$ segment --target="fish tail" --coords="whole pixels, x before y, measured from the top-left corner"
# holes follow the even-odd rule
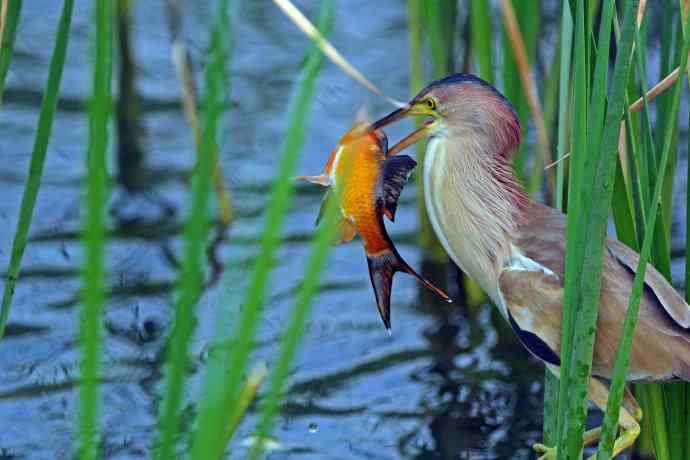
[[[398,271],[404,271],[403,265],[401,265],[401,259],[392,251],[388,249],[371,255],[367,254],[367,259],[371,283],[375,294],[378,309],[382,320],[386,329],[390,332],[391,328],[390,313],[390,298],[394,273]]]
[[[405,268],[402,270],[414,277],[428,289],[434,293],[438,297],[442,300],[449,303],[453,301],[446,292],[436,286],[428,280],[420,275],[406,263],[398,256],[402,262]]]
[[[386,249],[374,254],[367,254],[367,259],[372,287],[373,287],[379,312],[385,327],[390,332],[391,328],[390,311],[390,299],[392,287],[393,277],[396,272],[404,272],[413,276],[444,301],[451,302],[450,298],[446,293],[418,274],[410,267],[394,249]]]

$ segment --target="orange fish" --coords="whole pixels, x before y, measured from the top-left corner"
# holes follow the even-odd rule
[[[358,232],[363,241],[372,285],[375,295],[378,309],[386,329],[390,332],[390,298],[394,272],[402,271],[412,275],[443,300],[450,302],[449,295],[415,272],[402,258],[391,241],[384,224],[383,216],[394,222],[398,199],[411,171],[416,167],[416,163],[411,157],[404,155],[388,156],[387,138],[383,130],[369,131],[369,123],[359,122],[343,136],[331,155],[322,174],[317,176],[301,176],[297,179],[325,186],[342,187],[340,207],[342,217],[338,223],[338,243],[351,241]],[[324,209],[324,204],[317,219],[317,225]]]

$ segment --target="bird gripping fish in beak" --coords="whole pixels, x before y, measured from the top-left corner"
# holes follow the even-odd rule
[[[338,242],[349,242],[358,232],[363,241],[369,269],[370,277],[380,315],[387,330],[391,329],[390,310],[390,300],[393,276],[397,272],[404,272],[414,277],[444,301],[451,302],[448,295],[415,272],[401,257],[386,231],[383,216],[394,222],[398,199],[411,171],[416,167],[416,162],[407,155],[389,156],[386,134],[381,130],[371,130],[368,123],[358,122],[343,136],[331,155],[322,174],[315,176],[301,176],[296,178],[323,186],[337,187],[340,192],[340,209],[342,217],[338,223]]]

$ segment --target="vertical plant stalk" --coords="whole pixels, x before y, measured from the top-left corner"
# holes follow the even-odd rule
[[[192,460],[218,459],[225,448],[224,427],[228,426],[228,419],[233,413],[233,408],[237,406],[242,378],[247,364],[263,307],[277,250],[282,239],[281,230],[294,193],[293,174],[303,142],[306,121],[317,77],[322,66],[323,56],[316,45],[312,45],[308,51],[299,85],[289,105],[287,133],[281,151],[281,158],[266,209],[264,226],[260,239],[259,251],[256,257],[240,316],[233,335],[232,344],[226,364],[230,372],[224,386],[216,387],[218,392],[207,396],[213,404],[204,404],[198,418],[198,425],[192,445]],[[319,19],[320,37],[328,33],[333,15],[333,8],[331,0],[327,0],[322,3]],[[210,368],[207,377],[214,375]]]
[[[0,104],[1,104],[5,86],[6,76],[12,59],[16,34],[16,30],[18,25],[23,0],[8,0],[9,4],[4,6],[8,9],[3,14],[4,17],[2,35],[0,35]]]
[[[565,179],[565,165],[563,161],[566,153],[568,138],[568,116],[570,80],[573,28],[572,18],[568,7],[565,4],[562,8],[559,84],[558,132],[556,182],[555,206],[561,211],[565,212],[565,205],[563,192]],[[559,384],[558,379],[547,369],[545,373],[544,396],[544,440],[547,445],[552,445],[557,442],[558,420],[558,390]]]
[[[521,137],[526,140],[530,114],[530,110],[525,91],[522,89],[518,65],[513,48],[512,38],[504,20],[502,22],[502,45],[504,50],[503,55],[503,93],[513,105],[518,115],[521,127]],[[533,62],[536,55],[537,45],[541,23],[541,0],[510,0],[517,17],[517,22],[522,34],[523,41],[529,63]],[[533,195],[538,192],[542,184],[543,171],[538,167],[542,160],[540,156],[535,156],[532,162],[532,154],[527,143],[523,142],[513,157],[513,168],[519,180],[524,183],[529,194]],[[527,168],[530,161],[536,169]],[[538,144],[534,150],[538,153]]]
[[[174,326],[168,348],[165,387],[160,418],[160,435],[155,458],[165,460],[176,457],[175,448],[180,426],[180,411],[183,399],[188,361],[188,350],[195,324],[195,308],[203,288],[203,267],[205,243],[208,232],[206,223],[213,176],[218,123],[224,108],[222,97],[224,80],[225,55],[222,48],[220,27],[228,27],[217,19],[212,27],[207,65],[204,72],[205,92],[202,119],[202,139],[195,172],[189,197],[190,203],[184,230],[184,258],[178,283],[179,290],[175,308]],[[220,4],[227,0],[219,0]]]
[[[666,125],[666,132],[658,176],[647,220],[643,244],[630,297],[622,335],[614,370],[600,444],[597,455],[597,460],[609,460],[611,456],[625,383],[640,301],[644,286],[644,277],[655,234],[654,228],[660,207],[665,174],[668,163],[673,137],[674,125],[673,121],[677,118],[682,80],[678,80],[675,87],[669,116],[670,120]],[[687,63],[687,55],[690,48],[690,33],[684,41],[681,63],[682,69]]]
[[[625,93],[629,73],[632,46],[635,40],[635,19],[639,2],[631,0],[626,6],[624,23],[615,63],[611,96],[604,116],[604,95],[607,79],[609,41],[611,34],[612,15],[614,10],[613,1],[602,3],[602,16],[599,36],[589,116],[590,129],[588,133],[589,139],[585,167],[586,175],[593,178],[589,185],[585,182],[582,199],[591,204],[581,216],[589,223],[585,228],[581,285],[579,291],[578,313],[575,325],[575,337],[569,380],[576,385],[571,389],[569,409],[568,454],[570,458],[580,458],[583,448],[582,439],[587,411],[586,402],[587,388],[591,374],[592,355],[595,337],[602,269],[603,247],[606,235],[616,162],[617,136],[625,105]]]
[[[414,95],[423,87],[423,65],[422,54],[423,36],[427,35],[431,56],[433,78],[442,78],[453,71],[454,31],[454,24],[456,13],[456,5],[448,0],[442,0],[426,3],[422,0],[412,1],[408,4],[408,11],[410,15],[408,27],[412,27],[409,32],[410,47],[411,77],[410,85]],[[448,260],[448,256],[439,241],[434,231],[429,218],[424,196],[425,192],[422,174],[417,174],[417,205],[419,226],[418,235],[419,245],[435,264],[443,264]],[[424,145],[420,142],[417,152],[418,163],[423,164],[425,155]]]
[[[189,53],[183,36],[181,32],[181,16],[177,0],[168,0],[169,21],[172,40],[172,58],[180,88],[185,118],[193,135],[196,149],[200,155],[202,142],[197,111],[197,93],[193,76]],[[225,228],[230,224],[233,218],[233,207],[231,198],[225,190],[223,178],[223,172],[218,159],[217,144],[214,148],[213,182],[214,190],[217,197],[220,214],[221,225]],[[219,13],[227,10],[226,6]],[[230,90],[225,87],[224,93]],[[227,20],[227,13],[223,14]],[[226,44],[222,42],[224,50]],[[224,83],[228,80],[225,76]]]
[[[256,430],[256,437],[258,441],[250,453],[249,460],[260,460],[263,453],[263,441],[268,435],[274,418],[279,406],[291,365],[304,332],[310,312],[311,302],[317,290],[319,280],[327,261],[332,245],[340,215],[340,205],[343,190],[347,187],[352,160],[350,156],[345,167],[344,181],[338,187],[335,192],[330,194],[322,224],[316,234],[302,282],[296,296],[296,303],[284,334],[267,394],[262,402],[260,418]]]
[[[246,379],[245,383],[241,390],[233,411],[223,435],[223,440],[222,444],[226,446],[228,445],[235,431],[248,412],[250,405],[256,398],[258,392],[265,379],[268,374],[268,369],[265,363],[261,362],[253,367]]]
[[[474,0],[468,4],[470,10],[471,20],[470,24],[472,45],[472,50],[475,54],[475,58],[478,64],[479,76],[488,82],[493,84],[495,80],[494,76],[492,58],[492,26],[490,12],[490,8],[487,0]]]
[[[576,0],[575,16],[574,63],[572,91],[570,152],[571,156],[568,187],[570,200],[568,204],[567,227],[574,228],[578,223],[578,217],[582,203],[580,196],[583,158],[586,154],[587,121],[586,117],[588,100],[586,87],[588,76],[584,53],[588,34],[585,33],[584,14],[584,0]],[[570,360],[569,354],[573,344],[573,327],[575,320],[574,298],[580,281],[581,271],[577,269],[582,263],[582,232],[569,232],[566,236],[566,254],[562,330],[561,365],[560,372],[557,432],[559,459],[564,458],[563,454],[566,450],[567,409],[569,393]]]
[[[565,163],[562,161],[565,157],[568,146],[568,115],[570,84],[570,77],[572,50],[573,24],[569,9],[565,4],[562,9],[560,64],[559,93],[558,124],[557,157],[555,193],[555,207],[562,211],[565,211],[564,191],[565,181]]]
[[[533,78],[531,74],[527,52],[520,28],[512,5],[511,0],[501,0],[500,4],[504,22],[510,41],[521,84],[526,96],[528,105],[532,113],[537,130],[538,142],[538,157],[539,161],[535,161],[534,173],[530,179],[540,183],[544,166],[550,163],[551,159],[550,152],[550,141],[546,125]],[[555,186],[554,179],[551,169],[546,171],[547,179],[547,201],[553,202],[553,193]]]
[[[577,215],[579,223],[586,222],[583,231],[568,233],[568,257],[566,261],[566,301],[564,319],[569,315],[573,331],[564,330],[563,350],[565,354],[561,370],[561,378],[565,378],[566,388],[561,387],[561,391],[568,391],[567,428],[567,444],[565,438],[565,430],[560,432],[559,458],[580,458],[583,448],[582,439],[586,417],[586,396],[590,377],[601,281],[603,250],[612,193],[620,122],[625,106],[625,94],[629,73],[632,46],[635,40],[635,22],[639,1],[633,0],[626,3],[621,39],[618,45],[611,90],[605,116],[603,115],[608,62],[608,42],[611,32],[613,1],[609,0],[602,3],[602,16],[597,47],[597,55],[588,121],[590,126],[586,141],[586,157],[575,160],[584,164],[580,194],[570,196],[575,199],[582,199]],[[581,252],[581,265],[575,267],[581,274],[575,287],[572,283],[572,255],[573,248]],[[572,233],[577,233],[579,247],[570,246]],[[582,2],[578,2],[578,19],[582,19]],[[570,225],[573,217],[569,211],[568,218],[569,229],[577,228]],[[583,152],[580,144],[580,150],[572,149],[579,154]],[[564,375],[563,363],[568,367]],[[582,56],[576,57],[576,65]]]
[[[23,193],[18,220],[13,241],[9,265],[6,280],[4,287],[0,315],[0,340],[3,337],[16,283],[20,273],[21,262],[28,239],[28,234],[42,177],[46,154],[51,135],[54,116],[56,111],[60,85],[64,66],[69,37],[73,7],[73,0],[65,0],[56,34],[55,45],[51,58],[48,77],[40,111],[27,178]]]
[[[8,5],[8,1],[10,0],[2,0],[2,2],[0,8],[0,49],[2,45],[2,44],[5,25],[7,15]]]
[[[207,229],[205,224],[211,185],[211,179],[215,155],[217,124],[223,109],[223,104],[220,97],[223,83],[221,76],[224,64],[223,55],[220,51],[218,33],[215,27],[211,39],[208,62],[205,72],[205,85],[206,95],[203,116],[203,131],[202,142],[198,143],[199,151],[198,162],[190,196],[190,211],[185,226],[185,257],[180,276],[178,299],[176,303],[175,322],[168,354],[168,369],[161,421],[161,433],[157,458],[164,459],[173,457],[175,443],[179,429],[180,416],[179,412],[183,397],[188,347],[193,332],[194,310],[203,286],[203,258]]]
[[[666,278],[671,282],[670,262],[667,233],[664,229],[664,220],[653,228],[648,227],[650,209],[654,206],[652,187],[662,181],[662,192],[660,200],[664,201],[665,177],[656,175],[657,151],[648,104],[648,100],[643,102],[644,110],[641,118],[642,127],[637,133],[631,128],[631,133],[638,139],[631,142],[635,167],[634,171],[642,198],[639,208],[640,234],[647,238],[647,233],[652,232],[649,236],[652,240],[649,259]],[[643,410],[651,432],[655,454],[658,460],[667,460],[683,457],[673,450],[674,446],[669,441],[669,422],[673,416],[664,409],[664,391],[660,384],[650,384],[639,387],[645,395]],[[646,94],[646,49],[644,45],[644,36],[641,29],[642,24],[638,23],[637,33],[639,45],[637,52],[638,70],[642,92]],[[658,126],[666,122],[666,111],[658,114]],[[663,169],[668,170],[674,169],[670,157]],[[658,150],[675,149],[670,147],[660,146]]]
[[[378,96],[395,107],[403,107],[405,104],[386,95],[377,87],[372,83],[341,55],[323,35],[295,6],[290,0],[273,0],[274,2],[299,29],[309,37],[320,50],[336,65],[348,75],[369,91]]]
[[[94,5],[95,30],[93,47],[94,57],[92,89],[89,118],[89,144],[87,154],[87,172],[84,229],[84,245],[83,298],[80,319],[81,375],[78,433],[79,439],[79,459],[84,460],[94,460],[98,458],[99,436],[99,390],[103,302],[105,298],[104,273],[104,255],[106,247],[106,207],[109,186],[105,160],[108,144],[108,122],[111,109],[111,84],[113,53],[112,44],[114,11],[111,0],[95,0]]]
[[[132,0],[117,0],[117,33],[116,33],[119,64],[117,77],[119,89],[116,105],[117,147],[117,173],[119,183],[129,190],[137,190],[143,188],[146,182],[142,167],[144,155],[141,143],[141,115],[139,99],[136,88],[136,80],[137,68],[131,42],[132,35],[130,23]]]

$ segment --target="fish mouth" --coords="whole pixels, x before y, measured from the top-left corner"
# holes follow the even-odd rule
[[[389,149],[387,156],[393,156],[413,144],[433,134],[439,128],[439,122],[436,118],[424,122],[422,126],[409,134],[399,142]],[[424,115],[431,116],[435,115],[431,113],[422,106],[413,102],[404,107],[396,110],[371,124],[371,130],[378,130],[411,115]]]

